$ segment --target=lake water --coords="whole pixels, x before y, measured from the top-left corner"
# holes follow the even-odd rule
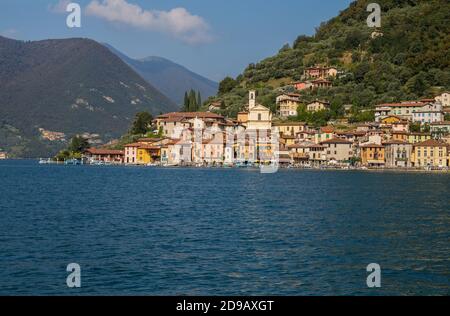
[[[166,169],[127,167],[43,166],[34,161],[0,161],[0,294],[80,295],[347,295],[450,295],[450,174],[282,170],[275,174],[261,174],[256,171],[237,169]],[[81,289],[69,289],[66,284],[66,266],[73,262],[81,265],[82,285]],[[366,266],[371,263],[378,263],[382,269],[381,289],[368,289]]]

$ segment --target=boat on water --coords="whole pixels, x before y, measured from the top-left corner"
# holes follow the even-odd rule
[[[56,161],[51,158],[40,158],[38,163],[41,164],[55,164],[58,162]]]
[[[68,159],[64,161],[64,164],[67,165],[83,165],[83,161],[80,159]]]

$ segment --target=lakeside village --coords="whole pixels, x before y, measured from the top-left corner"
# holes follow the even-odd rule
[[[386,169],[442,170],[448,172],[450,165],[450,121],[444,120],[450,113],[450,93],[445,92],[435,98],[378,105],[375,109],[375,121],[352,125],[344,120],[337,122],[329,122],[328,126],[316,128],[305,123],[290,121],[289,117],[296,116],[298,107],[301,103],[301,94],[289,93],[280,94],[276,100],[278,113],[274,114],[266,106],[257,103],[256,91],[251,89],[245,111],[238,113],[237,118],[231,119],[215,113],[216,104],[211,104],[208,112],[177,112],[160,115],[153,121],[154,133],[153,137],[139,139],[133,143],[125,144],[122,151],[103,148],[90,148],[85,150],[82,159],[66,161],[66,164],[117,164],[151,166],[238,167],[251,167],[276,164],[280,167],[299,168]],[[310,81],[292,83],[295,89],[300,91],[306,89],[325,88],[332,83],[326,79],[337,75],[338,69],[331,67],[310,67],[305,72]],[[306,105],[307,112],[317,112],[330,108],[330,102],[317,100]]]

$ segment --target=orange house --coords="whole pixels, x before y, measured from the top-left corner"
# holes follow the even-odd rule
[[[366,144],[360,146],[361,153],[361,157],[362,165],[372,167],[377,167],[384,166],[385,164],[385,149],[383,145],[373,144]]]

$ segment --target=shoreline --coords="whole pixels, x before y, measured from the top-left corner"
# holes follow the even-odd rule
[[[340,168],[338,167],[313,167],[309,168],[293,167],[288,167],[280,166],[277,171],[286,171],[290,170],[295,171],[322,171],[359,172],[388,173],[415,173],[438,174],[446,174],[450,175],[450,169],[446,170],[427,170],[423,168],[378,168],[356,167],[347,168],[345,167]],[[120,164],[106,163],[104,164],[83,164],[77,166],[100,167],[114,167],[143,168],[174,169],[202,169],[207,170],[228,169],[256,171],[260,170],[260,167],[256,166],[241,167],[233,166],[191,166],[187,165],[183,166],[153,165],[152,166],[132,164]],[[12,159],[2,159],[0,162],[13,161],[35,161],[39,165],[39,159],[33,158],[16,158]],[[64,162],[54,162],[42,165],[70,166],[74,166],[64,164]]]

